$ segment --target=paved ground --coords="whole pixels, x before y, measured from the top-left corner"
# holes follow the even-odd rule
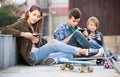
[[[63,71],[61,69],[60,71],[60,67],[59,69],[60,65],[46,66],[40,65],[34,66],[18,65],[17,66],[11,67],[0,71],[0,77],[120,77],[120,75],[117,73],[116,72],[114,69],[104,69],[104,67],[102,66],[93,66],[94,70],[92,73],[88,73],[86,70],[84,73],[79,73],[78,71],[78,67],[80,66],[76,66],[74,70],[71,70],[67,69]]]

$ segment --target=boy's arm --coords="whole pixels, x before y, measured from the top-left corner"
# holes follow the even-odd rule
[[[65,32],[62,24],[58,25],[56,29],[54,31],[54,39],[56,39],[60,41],[64,40],[65,39],[64,34]]]
[[[67,44],[71,38],[73,34],[70,35],[70,36],[65,39],[60,42],[63,42],[65,44]]]

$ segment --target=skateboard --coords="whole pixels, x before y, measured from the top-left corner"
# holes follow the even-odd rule
[[[105,69],[107,66],[109,69],[110,65],[120,76],[120,65],[119,67],[120,63],[120,62],[117,62],[112,59],[112,57],[108,58],[108,56],[107,58],[109,50],[108,50],[104,53],[105,61],[106,59],[106,64],[104,65]]]
[[[107,49],[106,49],[104,53],[103,57],[90,57],[76,58],[69,58],[69,60],[75,60],[79,61],[77,60],[81,61],[85,61],[88,60],[86,61],[93,60],[101,59],[105,62],[103,62],[104,66],[104,68],[110,68],[110,67],[114,69],[119,75],[120,73],[120,65],[119,67],[120,63],[120,62],[117,62],[112,59],[112,57],[115,55],[109,55],[109,51],[111,50]],[[97,66],[99,64],[101,64],[101,62],[97,61],[99,62],[96,61]]]
[[[61,63],[64,63],[60,65],[61,70],[65,70],[65,68],[69,68],[69,70],[73,70],[74,68],[75,63],[76,64],[80,64],[82,66],[78,68],[79,73],[80,72],[84,72],[85,68],[86,68],[88,72],[93,72],[93,67],[89,65],[94,64],[92,62],[88,61],[80,61],[70,60],[66,58],[61,58],[59,59]]]
[[[99,65],[103,65],[105,62],[105,57],[104,56],[102,57],[98,57],[92,56],[94,57],[86,57],[74,58],[69,58],[69,60],[73,60],[76,61],[74,60],[81,61],[85,61],[96,60],[96,64]],[[112,55],[107,58],[112,58],[114,56]]]

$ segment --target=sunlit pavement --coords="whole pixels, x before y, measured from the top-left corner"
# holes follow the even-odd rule
[[[0,77],[120,77],[120,75],[117,73],[116,72],[114,69],[106,69],[102,66],[93,66],[94,70],[93,72],[88,72],[86,69],[84,73],[80,73],[78,70],[78,68],[81,66],[76,66],[74,70],[69,70],[67,67],[66,69],[62,71],[60,68],[60,65],[45,66],[45,65],[30,66],[24,65],[16,65],[18,66],[11,67],[0,71]]]

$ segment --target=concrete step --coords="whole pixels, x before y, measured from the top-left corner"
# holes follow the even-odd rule
[[[104,40],[105,46],[106,47],[110,49],[114,52],[118,54],[120,54],[120,35],[116,36],[104,36]]]

